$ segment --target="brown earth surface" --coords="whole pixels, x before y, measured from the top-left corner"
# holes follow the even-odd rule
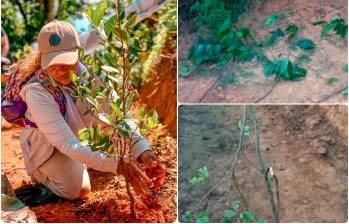
[[[263,51],[269,59],[289,57],[292,62],[303,53],[311,58],[310,62],[303,62],[301,66],[309,70],[306,79],[296,82],[280,81],[271,93],[260,103],[295,103],[316,102],[328,95],[344,88],[348,83],[347,74],[342,71],[343,66],[347,63],[347,38],[342,38],[337,35],[332,34],[325,38],[320,37],[322,26],[313,26],[311,22],[322,19],[328,22],[333,14],[339,14],[347,21],[348,2],[341,0],[334,0],[330,1],[324,0],[267,0],[260,4],[257,4],[240,17],[239,25],[250,28],[257,40],[265,39],[271,31],[279,27],[285,30],[288,24],[295,23],[302,26],[297,38],[305,37],[313,40],[316,45],[316,50],[309,52],[299,49],[295,51],[290,50],[291,45],[287,42],[287,38],[283,38],[270,47]],[[197,66],[190,76],[185,78],[179,76],[178,83],[178,90],[179,102],[184,103],[197,102],[220,76],[235,74],[238,78],[237,82],[228,86],[221,84],[215,85],[201,102],[236,103],[252,103],[267,93],[273,85],[273,79],[266,79],[263,74],[263,65],[255,60],[244,63],[238,63],[230,62],[223,66],[208,64]],[[179,66],[192,64],[186,59],[190,48],[195,43],[195,35],[192,21],[184,22],[179,20]],[[278,12],[281,16],[276,23],[269,27],[263,26],[263,22],[272,12]],[[347,102],[347,96],[337,94],[323,102],[332,103]],[[327,84],[326,80],[334,75],[341,80],[333,85]]]
[[[110,173],[105,173],[89,169],[92,191],[86,199],[74,201],[62,200],[58,202],[32,207],[29,208],[34,211],[39,222],[174,222],[176,219],[176,182],[177,177],[176,164],[176,140],[169,136],[161,135],[155,144],[153,141],[153,149],[158,158],[167,166],[167,173],[164,186],[158,191],[147,198],[138,198],[136,207],[138,218],[134,220],[130,215],[129,203],[127,194],[125,190],[125,181]],[[22,128],[14,128],[2,131],[2,173],[6,175],[14,189],[30,183],[30,178],[25,171],[23,158],[18,138]]]
[[[148,76],[149,81],[142,87],[141,94],[139,101],[140,104],[146,104],[148,108],[154,109],[158,112],[160,121],[164,124],[167,125],[167,129],[171,136],[177,136],[177,125],[176,127],[177,119],[177,64],[176,51],[169,51],[170,48],[164,48],[167,49],[160,54],[159,60],[156,66],[156,70],[152,70]]]
[[[280,222],[346,222],[348,211],[348,187],[347,116],[347,107],[340,106],[257,106],[257,117],[260,127],[260,143],[263,160],[267,166],[274,162],[273,170],[278,179],[280,198]],[[236,124],[242,119],[243,106],[197,106],[180,106],[179,112],[179,219],[183,220],[183,216],[186,211],[193,211],[199,201],[224,175],[231,166],[238,148],[240,131]],[[247,202],[248,210],[243,205],[243,209],[253,212],[258,218],[263,217],[266,222],[271,222],[273,215],[265,185],[264,178],[257,169],[256,155],[247,137],[236,167],[236,179],[240,190]],[[242,200],[233,184],[233,179],[229,177],[211,194],[207,201],[200,206],[199,210],[208,209],[210,222],[219,222],[234,199]],[[209,176],[203,185],[197,186],[190,185],[189,179],[196,176],[197,169],[204,166],[208,168]],[[249,119],[248,123],[254,140],[253,122]],[[332,121],[334,113],[341,124]]]
[[[128,197],[125,188],[125,184],[124,180],[110,173],[105,173],[89,169],[92,191],[86,199],[74,201],[62,200],[54,203],[50,203],[29,208],[36,213],[38,222],[174,222],[176,218],[176,139],[168,136],[166,136],[166,131],[162,131],[162,133],[158,133],[156,142],[153,142],[154,136],[148,136],[148,140],[152,143],[152,147],[157,157],[167,166],[167,174],[164,186],[154,193],[148,198],[141,198],[137,197],[136,209],[138,217],[137,220],[131,217]],[[2,131],[2,148],[1,152],[2,162],[1,167],[2,173],[6,175],[13,188],[15,189],[30,182],[30,178],[25,171],[22,153],[20,147],[18,138],[22,128],[13,128]]]

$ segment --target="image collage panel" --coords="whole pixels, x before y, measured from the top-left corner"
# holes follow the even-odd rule
[[[348,91],[348,1],[265,0],[249,1],[192,0],[178,2],[178,174],[178,220],[182,223],[213,223],[270,222],[275,223],[301,222],[305,223],[348,222],[348,113],[347,109]]]
[[[177,218],[177,9],[177,0],[40,0],[24,1],[1,0],[1,183],[1,220],[5,223],[149,223],[175,223]]]
[[[32,0],[1,0],[1,221],[5,223],[275,223],[348,223],[348,1],[339,0]]]

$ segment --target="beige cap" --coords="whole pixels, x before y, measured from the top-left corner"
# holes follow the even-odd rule
[[[38,36],[38,44],[39,50],[41,54],[41,65],[42,69],[46,69],[48,67],[52,65],[63,64],[71,65],[76,63],[78,59],[78,48],[80,48],[80,42],[78,34],[72,25],[68,22],[55,20],[45,25],[41,30]]]

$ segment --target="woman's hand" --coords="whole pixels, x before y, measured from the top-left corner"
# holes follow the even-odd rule
[[[119,164],[117,170],[117,174],[120,175],[124,175],[129,181],[129,182],[136,192],[138,194],[148,194],[149,190],[149,186],[151,186],[152,182],[148,177],[137,165],[136,161],[127,157],[125,157],[119,161]]]
[[[139,156],[138,161],[146,166],[145,171],[145,172],[152,182],[151,186],[149,188],[154,191],[158,190],[164,183],[166,171],[166,167],[159,161],[151,150],[146,150],[148,151],[145,151]]]

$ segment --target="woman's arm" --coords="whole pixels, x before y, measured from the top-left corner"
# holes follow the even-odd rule
[[[85,163],[92,168],[100,171],[117,173],[118,162],[110,158],[106,157],[106,155],[100,152],[95,152],[91,151],[90,147],[81,145],[80,141],[76,137],[64,119],[60,112],[57,104],[54,100],[51,94],[47,92],[44,88],[34,87],[26,90],[24,94],[24,99],[27,105],[27,111],[31,114],[32,119],[49,142],[61,152],[74,160]]]

